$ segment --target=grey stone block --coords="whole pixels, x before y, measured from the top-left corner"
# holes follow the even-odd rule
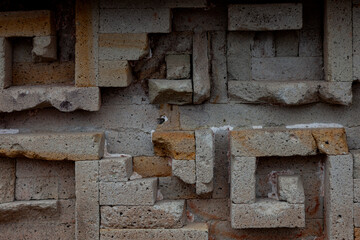
[[[291,175],[282,175],[278,176],[278,184],[279,198],[280,200],[284,200],[289,203],[294,204],[304,204],[305,202],[305,197],[303,184],[302,179],[299,175],[289,176]]]
[[[15,196],[16,200],[23,201],[33,200],[50,199],[59,199],[58,183],[59,184],[57,177],[34,177],[28,178],[17,178],[16,181]]]
[[[299,46],[298,54],[299,52],[299,57],[322,57],[323,51],[323,47],[322,32],[321,28],[317,28],[313,29],[303,29],[299,31],[299,39],[298,42]]]
[[[149,94],[150,102],[156,104],[160,104],[164,103],[180,105],[192,103],[192,99],[193,89],[191,80],[176,80],[154,79],[149,79]]]
[[[350,152],[353,156],[353,162],[354,160],[353,169],[353,175],[354,179],[360,179],[360,151],[358,150],[354,150]],[[347,129],[347,133],[349,132]],[[356,135],[357,137],[357,134]],[[348,141],[349,143],[349,140]]]
[[[209,47],[208,32],[203,32],[201,33],[194,33],[193,40],[193,80],[193,91],[194,89],[193,98],[193,104],[200,104],[209,99],[210,97],[210,93],[211,85],[210,76]]]
[[[275,46],[276,56],[279,57],[295,57],[299,56],[299,32],[295,31],[281,31],[279,32],[275,32]]]
[[[302,4],[245,4],[247,5],[239,4],[234,5],[230,5],[228,8],[228,30],[233,31],[261,31],[284,30],[293,30],[302,28]]]
[[[323,63],[321,57],[278,57],[274,58],[252,58],[251,63],[251,67],[252,79],[260,81],[289,81],[320,80],[324,79],[323,72]]]
[[[65,112],[71,112],[80,109],[88,111],[99,111],[101,102],[100,99],[100,92],[98,87],[80,87],[80,88],[69,86],[14,86],[4,90],[0,90],[0,112],[11,112],[37,108],[54,107],[60,111]]]
[[[5,159],[0,159],[0,204],[14,201],[15,195],[15,182],[16,178],[15,169],[15,160],[11,159],[9,159],[3,158]]]
[[[195,131],[196,147],[196,189],[197,194],[202,194],[214,191],[213,190],[214,167],[215,157],[215,137],[213,131],[210,129],[201,129]]]
[[[248,204],[231,204],[231,224],[232,228],[238,229],[255,228],[281,228],[279,227],[294,228],[298,227],[302,228],[305,227],[305,208],[304,204],[290,204],[286,202],[281,202],[276,200],[268,199],[260,199],[256,203]]]
[[[90,239],[99,240],[99,225],[100,223],[99,210],[99,161],[82,161],[75,163],[76,181],[76,205],[75,216],[76,220],[75,227],[75,240],[86,239]]]
[[[354,202],[357,202],[355,203],[359,202],[360,204],[360,179],[356,179],[352,180],[354,181]]]
[[[57,58],[57,40],[56,36],[39,36],[33,38],[33,43],[32,56],[34,61],[37,62],[44,62],[55,61]]]
[[[167,79],[190,79],[190,74],[191,70],[190,59],[191,61],[190,55],[167,55],[165,59],[167,68]]]
[[[0,38],[0,89],[3,89],[11,86],[12,84],[12,47],[10,42],[7,38],[1,37]]]
[[[164,199],[174,200],[185,199],[191,199],[198,198],[195,186],[187,184],[180,180],[179,178],[175,177],[160,177],[159,180],[159,190],[161,193]]]
[[[256,199],[256,179],[255,175],[256,169],[256,157],[234,157],[231,161],[231,187],[230,198],[232,202],[237,204],[254,203]]]
[[[110,182],[128,181],[132,174],[133,173],[132,158],[131,156],[122,156],[124,157],[112,158],[105,158],[99,161],[99,177],[101,181]]]
[[[353,207],[354,219],[354,226],[358,228],[359,226],[360,228],[360,203],[354,203]]]
[[[342,0],[340,1],[326,0],[325,4],[324,29],[324,66],[325,78],[327,81],[344,82],[352,82],[353,78],[352,69],[352,22],[352,0]]]
[[[350,105],[352,102],[353,97],[352,92],[352,82],[325,82],[327,83],[322,83],[320,88],[319,91],[319,96],[323,101],[334,104],[346,105]]]
[[[75,133],[44,133],[22,134],[6,134],[0,135],[0,153],[2,156],[15,157],[23,157],[47,160],[95,160],[100,158],[103,156],[104,148],[104,137],[103,133],[90,132],[90,133],[81,132]]]
[[[147,8],[142,9],[100,9],[99,30],[100,33],[167,33],[171,32],[171,9],[167,8]]]
[[[123,229],[101,230],[100,237],[102,240],[121,239],[144,240],[142,239],[155,240],[163,239],[170,240],[187,239],[208,240],[209,236],[209,231],[207,223],[192,223],[180,229]]]
[[[113,0],[102,0],[104,1],[100,1],[100,8],[105,8],[103,9],[110,8],[119,8],[123,9],[130,8],[152,8],[156,7],[165,8],[203,8],[207,6],[207,1],[205,0],[181,0],[183,1],[175,0],[156,0],[152,1],[136,0],[125,0],[121,1]]]
[[[256,32],[255,34],[254,41],[251,47],[251,53],[253,57],[260,57],[258,58],[265,57],[275,57],[275,48],[274,33],[272,32]]]
[[[101,228],[111,229],[134,228],[141,228],[145,229],[152,228],[179,228],[183,227],[186,219],[185,208],[185,200],[166,200],[157,202],[154,206],[102,206],[100,210],[101,218]]]
[[[326,233],[329,239],[353,239],[354,230],[353,227],[353,160],[351,155],[339,155],[335,156],[327,156],[325,171],[325,181],[324,185],[325,191],[325,201],[324,203],[325,209]]]
[[[157,196],[157,192],[158,178],[147,178],[145,179],[139,179],[131,181],[125,182],[100,182],[100,196],[99,194],[100,201],[100,205],[127,205],[131,206],[138,205],[154,205]]]
[[[184,182],[188,184],[195,184],[197,175],[196,176],[195,167],[195,160],[179,160],[173,159],[172,162],[172,175],[177,177],[181,179]]]

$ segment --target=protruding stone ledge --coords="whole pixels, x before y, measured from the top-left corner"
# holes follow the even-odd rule
[[[0,204],[0,223],[2,223],[24,219],[24,217],[29,216],[35,217],[39,215],[39,214],[43,215],[52,216],[58,212],[58,205],[57,200],[40,200],[36,201],[18,201]]]
[[[352,103],[352,83],[350,82],[303,81],[301,82],[283,82],[253,81],[228,81],[228,90],[231,101],[238,103],[251,103],[262,104],[264,103],[282,105],[299,105],[320,102],[325,102],[333,104],[348,105]]]
[[[36,108],[54,107],[63,112],[70,112],[79,109],[90,111],[99,111],[101,102],[100,95],[100,91],[98,87],[80,88],[69,86],[58,86],[44,85],[42,86],[13,86],[7,89],[0,90],[0,112],[8,112],[19,111]]]
[[[25,157],[33,159],[48,160],[96,160],[102,158],[104,150],[104,133],[80,133],[45,133],[23,134],[6,134],[0,135],[0,156],[13,158],[20,157]]]

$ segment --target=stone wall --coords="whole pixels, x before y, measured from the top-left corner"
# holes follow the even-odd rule
[[[149,1],[131,0],[77,0],[55,1],[45,3],[18,1],[1,1],[0,6],[0,158],[0,239],[277,239],[360,239],[360,101],[359,72],[360,13],[358,0],[294,1],[275,3],[270,1],[162,0]]]

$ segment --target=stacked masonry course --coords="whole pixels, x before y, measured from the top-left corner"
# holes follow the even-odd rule
[[[360,105],[359,76],[360,16],[358,0],[292,1],[277,3],[271,1],[159,0],[79,0],[38,2],[4,1],[0,6],[0,239],[161,239],[250,239],[331,239],[360,240]]]

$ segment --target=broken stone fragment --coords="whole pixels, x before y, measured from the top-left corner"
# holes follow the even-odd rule
[[[173,176],[179,177],[182,181],[188,184],[195,184],[196,179],[195,166],[195,160],[174,160],[176,159],[172,160],[172,172]]]
[[[56,36],[41,36],[37,37],[33,37],[33,46],[32,53],[33,61],[38,62],[46,62],[55,61],[57,58],[57,45]]]
[[[159,104],[166,103],[180,105],[188,104],[192,103],[192,96],[193,92],[192,85],[192,80],[176,80],[154,79],[150,79],[149,82],[149,94],[150,102],[154,104]]]
[[[280,175],[279,177],[278,175],[278,183],[279,199],[285,201],[289,203],[299,204],[303,204],[305,201],[304,189],[301,177],[297,175],[295,176],[284,175]]]
[[[190,77],[191,66],[190,63],[190,55],[167,55],[165,59],[167,68],[167,79],[189,79]]]

